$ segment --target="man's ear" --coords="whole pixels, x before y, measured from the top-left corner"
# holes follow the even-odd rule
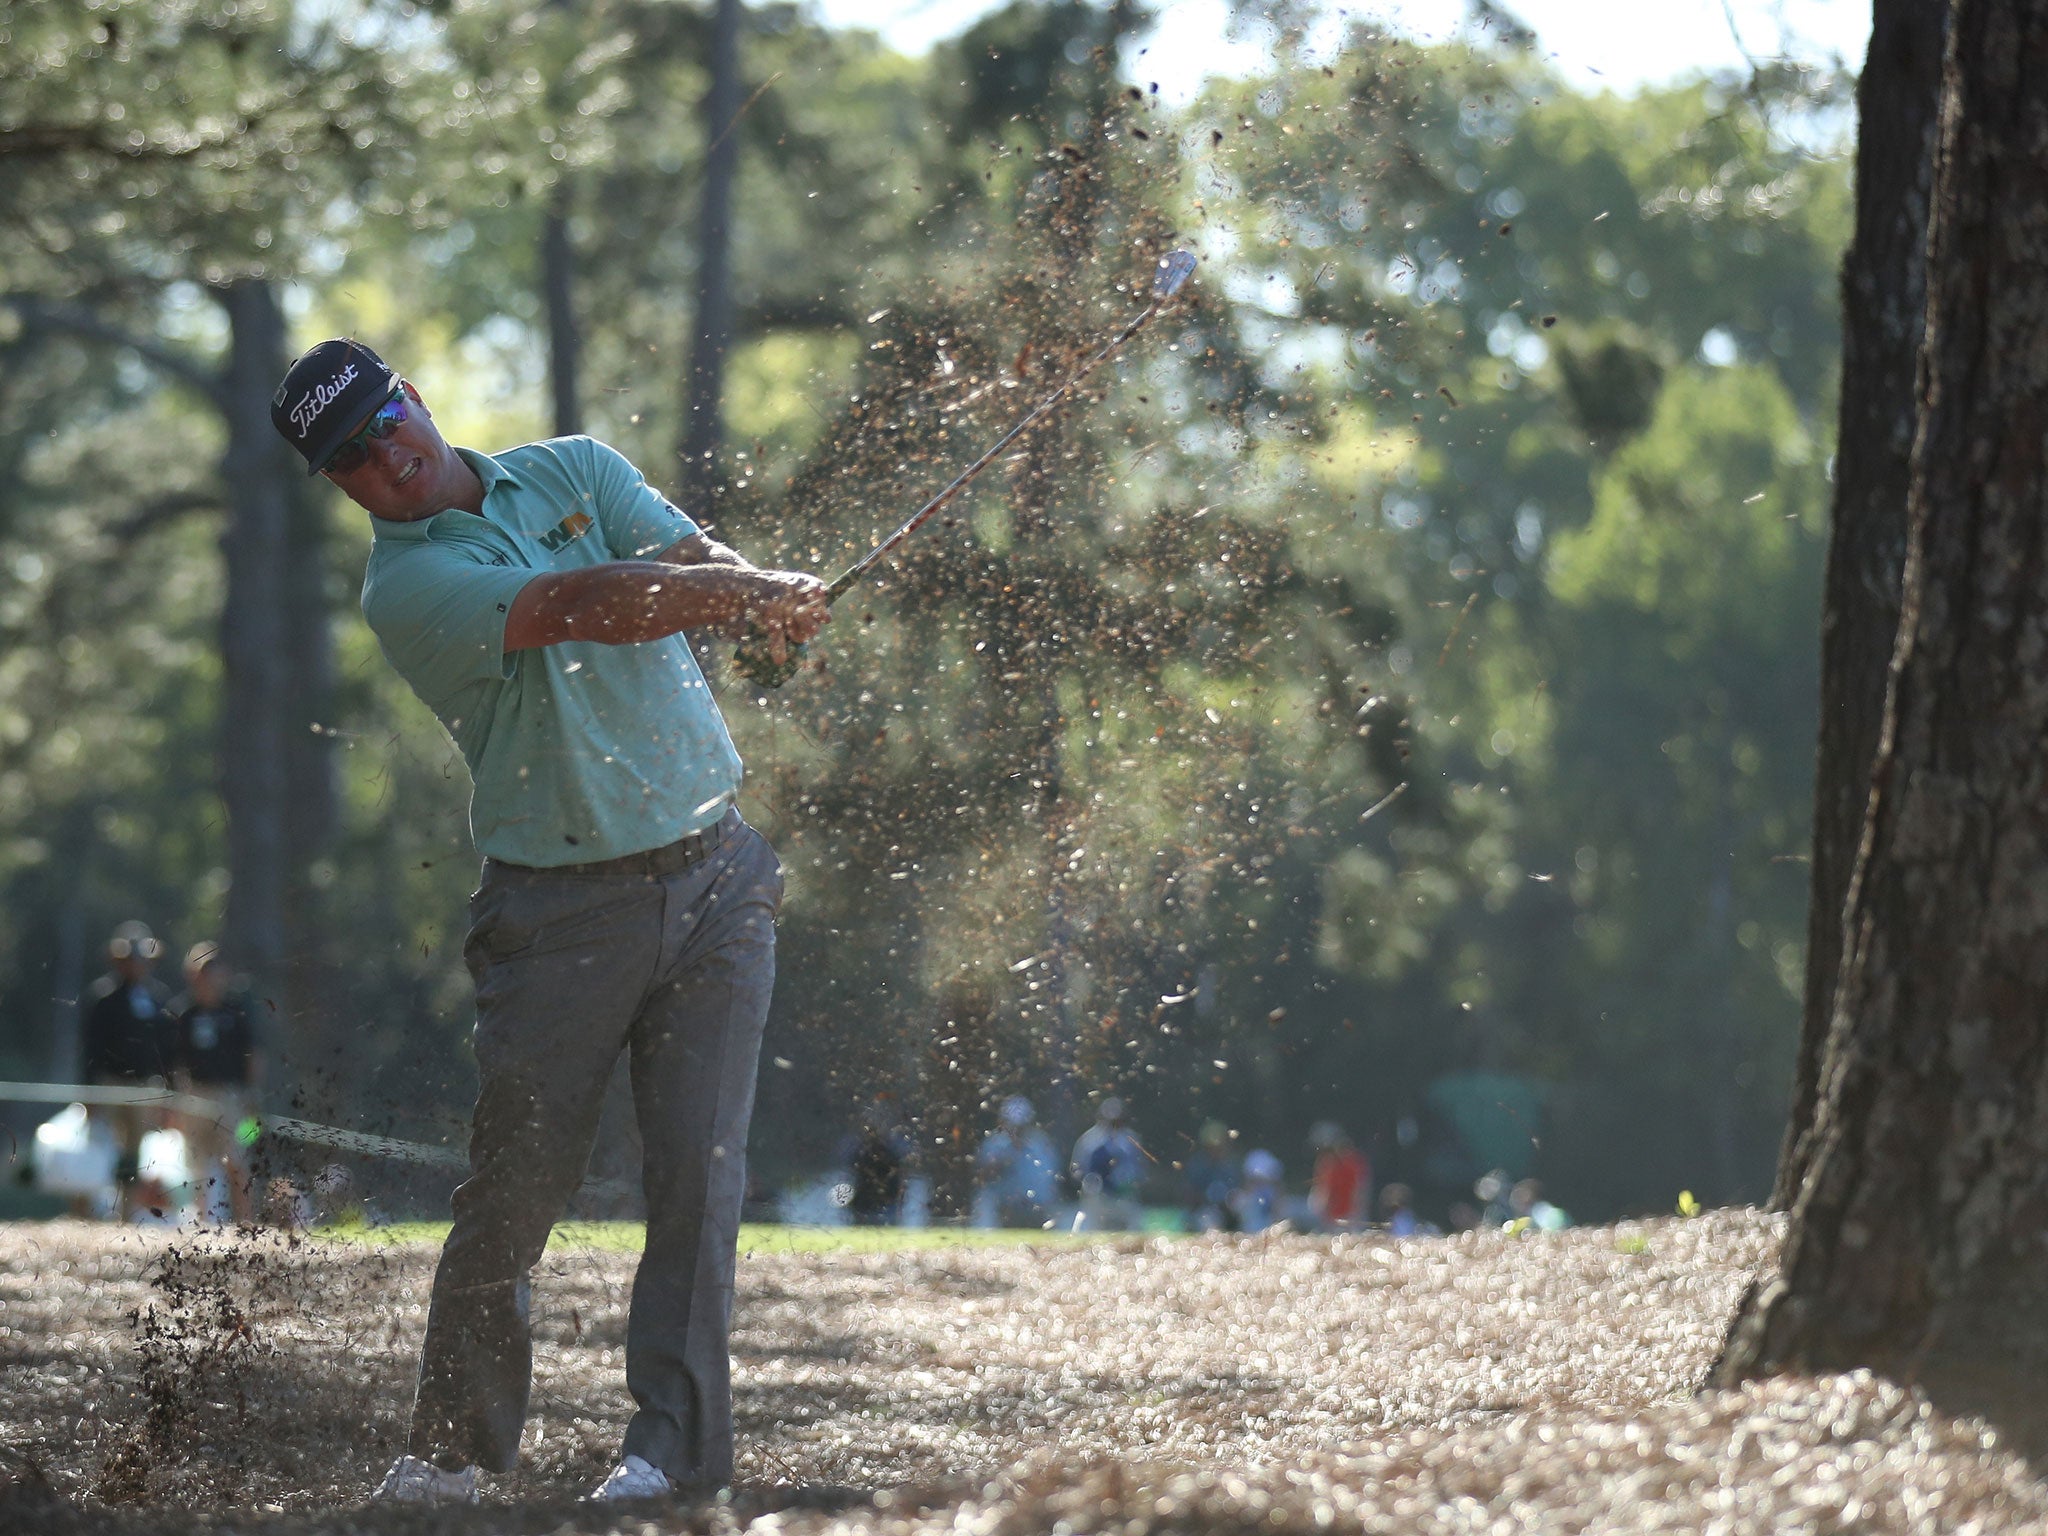
[[[401,386],[404,392],[411,402],[419,406],[425,415],[431,418],[431,411],[425,404],[421,396],[410,380],[401,380]]]

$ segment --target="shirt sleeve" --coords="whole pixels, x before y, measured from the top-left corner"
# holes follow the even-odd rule
[[[522,588],[540,573],[528,567],[495,565],[460,546],[427,542],[414,547],[380,573],[373,592],[366,595],[365,614],[391,662],[424,701],[438,713],[462,691],[477,684],[509,679],[513,664],[503,648],[508,609]]]
[[[633,464],[617,451],[593,439],[584,439],[589,457],[586,471],[592,493],[594,514],[614,559],[649,559],[699,531],[698,524],[649,485]]]

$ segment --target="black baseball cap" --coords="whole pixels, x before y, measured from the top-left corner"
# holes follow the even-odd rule
[[[293,362],[272,401],[271,413],[274,427],[307,460],[309,476],[318,473],[337,449],[396,388],[399,378],[372,349],[351,338],[323,340]]]

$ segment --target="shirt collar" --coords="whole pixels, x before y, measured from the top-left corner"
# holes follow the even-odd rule
[[[454,450],[468,464],[481,480],[486,498],[500,482],[515,489],[522,483],[511,469],[493,457],[474,450],[458,447]]]

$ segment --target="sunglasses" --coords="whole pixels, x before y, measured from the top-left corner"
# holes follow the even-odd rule
[[[340,445],[321,468],[323,473],[346,476],[362,468],[369,461],[369,440],[387,438],[408,420],[408,407],[402,381],[394,386],[392,394],[370,417],[361,430]]]

